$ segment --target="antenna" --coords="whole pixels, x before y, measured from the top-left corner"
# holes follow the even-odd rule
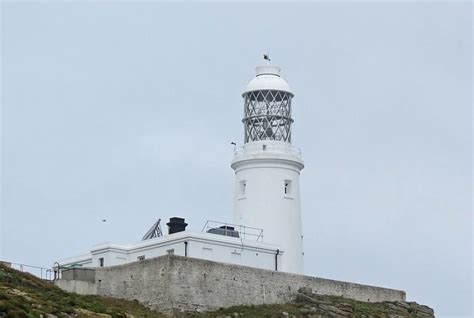
[[[154,223],[152,227],[148,230],[144,236],[143,235],[142,241],[159,237],[161,237],[163,236],[160,224],[161,220],[161,218],[156,222]]]

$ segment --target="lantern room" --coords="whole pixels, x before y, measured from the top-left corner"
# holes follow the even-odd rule
[[[243,120],[244,126],[244,143],[255,141],[268,140],[291,142],[291,125],[294,121],[291,117],[291,103],[293,94],[286,80],[280,76],[280,68],[272,65],[265,65],[256,68],[256,77],[249,82],[243,94],[244,102],[244,116]]]

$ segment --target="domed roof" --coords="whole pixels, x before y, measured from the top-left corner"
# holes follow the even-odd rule
[[[253,91],[266,90],[275,90],[288,92],[294,95],[287,81],[280,76],[280,68],[276,66],[270,65],[265,65],[256,67],[256,77],[249,82],[243,94]]]

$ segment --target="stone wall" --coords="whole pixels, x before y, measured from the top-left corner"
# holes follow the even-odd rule
[[[61,278],[64,280],[70,280],[85,281],[95,283],[95,269],[91,268],[69,268],[61,271]]]
[[[306,276],[253,268],[172,255],[111,267],[97,268],[95,277],[98,295],[136,300],[151,308],[168,311],[172,309],[191,310],[206,310],[237,305],[284,303],[291,301],[300,287],[310,287],[314,292],[319,294],[336,295],[363,301],[375,302],[384,301],[405,301],[405,291],[383,288]]]

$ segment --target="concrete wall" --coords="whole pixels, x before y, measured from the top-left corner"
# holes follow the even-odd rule
[[[337,295],[364,301],[376,302],[381,301],[405,301],[405,295],[403,291],[363,285],[319,278],[214,262],[198,259],[170,255],[123,265],[96,269],[96,276],[97,294],[116,298],[135,299],[149,307],[161,310],[169,310],[173,308],[187,310],[205,310],[244,304],[284,303],[292,300],[297,290],[302,287],[311,287],[313,291],[320,294]]]
[[[65,269],[61,271],[61,278],[65,280],[69,280],[86,281],[90,282],[95,283],[95,270],[90,268],[68,268],[70,269]]]
[[[83,295],[96,295],[97,293],[97,286],[95,283],[86,281],[60,279],[55,281],[55,285],[62,289],[66,291]]]

